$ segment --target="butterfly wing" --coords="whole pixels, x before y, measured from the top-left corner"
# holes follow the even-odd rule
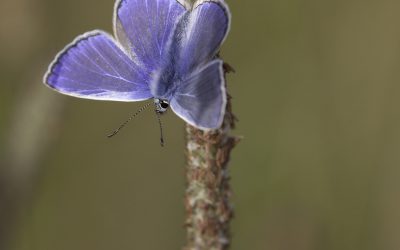
[[[114,21],[114,32],[119,41],[124,47],[126,51],[130,53],[132,59],[136,60],[151,70],[158,69],[160,60],[165,52],[167,44],[177,22],[182,14],[186,12],[189,5],[185,0],[120,0],[116,2]]]
[[[173,89],[177,88],[182,79],[201,68],[215,58],[219,50],[221,45],[225,39],[230,28],[230,12],[226,4],[221,0],[198,0],[193,6],[192,10],[183,14],[174,28],[173,34],[167,43],[167,48],[160,61],[160,66],[153,76],[150,86],[151,91],[154,96],[163,99],[168,99],[172,93]]]
[[[136,101],[148,99],[152,97],[148,85],[150,77],[148,73],[137,65],[121,50],[110,36],[104,32],[100,31],[93,31],[80,36],[59,54],[50,66],[44,80],[45,84],[59,92],[64,94],[87,99],[122,101]]]
[[[184,75],[190,73],[198,67],[202,67],[215,57],[227,35],[229,31],[231,16],[228,7],[223,0],[200,0],[196,1],[190,14],[186,15],[179,24],[177,28],[177,32],[180,42],[180,51],[178,71],[181,75]]]
[[[223,66],[223,62],[220,60],[215,60],[189,75],[184,81],[180,83],[171,100],[170,104],[173,111],[188,123],[202,129],[215,129],[220,127],[222,123],[226,106],[226,93]]]

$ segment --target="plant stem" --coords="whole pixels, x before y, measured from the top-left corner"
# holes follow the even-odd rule
[[[233,209],[230,199],[232,192],[229,183],[230,178],[228,169],[228,165],[231,151],[240,139],[230,135],[230,131],[234,128],[235,118],[231,110],[230,96],[228,94],[228,102],[223,124],[220,129],[208,132],[197,129],[189,125],[186,126],[187,140],[187,171],[186,176],[187,180],[186,199],[185,198],[187,216],[185,225],[187,230],[187,243],[184,250],[225,250],[229,248],[230,242],[230,234],[229,225],[233,215]],[[229,70],[228,65],[224,65],[227,73]]]

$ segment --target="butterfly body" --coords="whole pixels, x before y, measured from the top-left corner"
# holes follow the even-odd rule
[[[81,98],[112,101],[140,101],[153,98],[157,114],[162,114],[170,107],[177,115],[190,124],[201,129],[216,129],[221,125],[225,111],[226,97],[223,63],[216,55],[228,33],[230,25],[230,12],[223,0],[197,0],[193,5],[185,0],[120,0],[116,2],[114,16],[114,38],[105,32],[97,30],[79,36],[61,52],[55,58],[45,76],[44,81],[47,86],[61,93]]]

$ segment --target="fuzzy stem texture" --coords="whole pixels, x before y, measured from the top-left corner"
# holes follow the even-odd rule
[[[187,167],[186,171],[187,185],[185,202],[187,216],[185,225],[187,230],[187,243],[183,250],[227,250],[230,245],[230,236],[229,225],[233,215],[233,209],[230,199],[232,193],[229,183],[230,178],[228,169],[228,165],[231,151],[239,141],[238,137],[231,136],[230,132],[234,127],[236,119],[232,113],[230,97],[228,94],[228,102],[223,124],[220,129],[208,132],[197,129],[189,125],[186,126],[187,140]],[[225,64],[225,72],[230,72],[230,67]]]

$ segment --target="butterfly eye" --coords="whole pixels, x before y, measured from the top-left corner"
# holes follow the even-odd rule
[[[160,105],[163,109],[167,109],[169,106],[168,102],[164,101],[161,101]]]

